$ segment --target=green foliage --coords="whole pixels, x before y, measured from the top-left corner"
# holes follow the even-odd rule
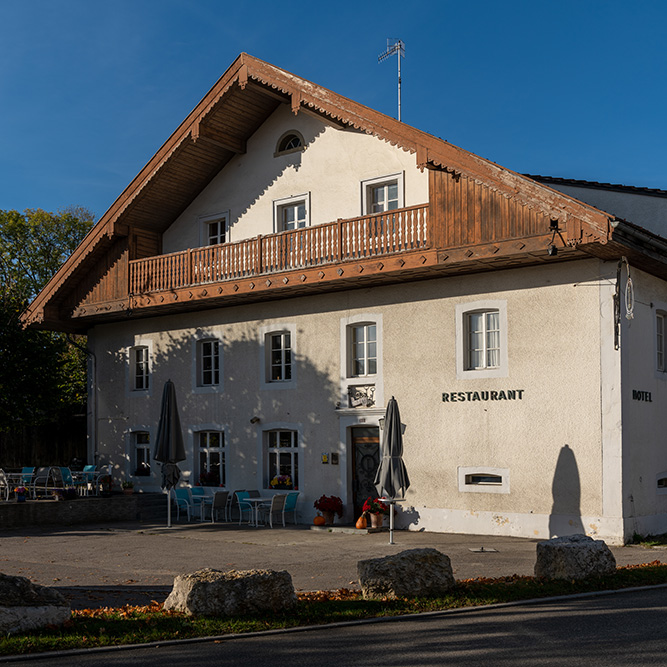
[[[28,209],[22,213],[15,211],[0,211],[0,431],[14,428],[23,424],[36,424],[57,420],[65,413],[80,412],[85,403],[86,389],[86,355],[63,334],[23,329],[20,319],[21,313],[45,285],[75,248],[93,224],[93,215],[84,208],[69,208],[55,214],[38,209]]]

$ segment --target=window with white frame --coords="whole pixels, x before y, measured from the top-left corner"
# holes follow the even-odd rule
[[[274,157],[305,150],[305,143],[303,137],[299,131],[291,130],[281,136],[277,143]]]
[[[132,438],[134,453],[134,463],[135,467],[134,476],[149,476],[151,472],[150,465],[150,437],[148,431],[133,431]]]
[[[465,321],[467,336],[466,370],[473,370],[494,369],[500,367],[500,316],[498,310],[467,312]]]
[[[283,331],[267,334],[266,339],[266,347],[268,354],[268,376],[269,382],[288,382],[292,380],[292,349],[291,336],[290,332]]]
[[[212,387],[220,384],[220,345],[218,339],[204,339],[197,341],[197,373],[198,377],[197,384],[202,387]]]
[[[199,218],[200,224],[201,246],[222,244],[228,242],[228,220],[229,216],[228,212],[218,214],[209,216],[204,216]]]
[[[299,467],[298,432],[291,430],[272,430],[264,432],[265,444],[265,488],[299,489]]]
[[[352,325],[348,328],[349,342],[349,375],[353,377],[361,377],[377,374],[377,328],[375,323],[361,323]]]
[[[375,214],[393,210],[404,207],[403,194],[403,173],[362,181],[362,214]]]
[[[663,372],[667,371],[666,362],[666,351],[665,347],[666,343],[665,333],[665,320],[666,314],[663,312],[656,312],[656,358],[657,370]]]
[[[456,307],[456,345],[457,377],[461,379],[478,379],[482,377],[506,377],[508,373],[507,326],[507,309],[505,301],[497,300],[461,304]]]
[[[225,440],[223,431],[197,431],[196,436],[198,448],[198,466],[199,482],[204,486],[226,486]]]
[[[288,231],[303,228],[309,225],[309,208],[308,195],[304,195],[278,200],[274,202],[274,223],[276,232]]]
[[[131,386],[133,391],[145,391],[149,389],[150,368],[149,363],[149,347],[144,345],[140,345],[131,348],[130,353],[131,375]]]

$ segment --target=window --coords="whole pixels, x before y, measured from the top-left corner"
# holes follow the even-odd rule
[[[306,205],[305,200],[297,202],[283,205],[278,208],[279,216],[278,225],[279,223],[279,231],[286,231],[306,227]]]
[[[136,346],[131,348],[130,361],[131,365],[132,391],[144,391],[149,389],[149,350],[148,346]]]
[[[373,375],[377,374],[377,331],[375,323],[365,323],[351,326],[349,331],[350,335],[350,375],[354,377]]]
[[[276,232],[288,231],[303,228],[309,225],[309,196],[304,194],[300,196],[274,201],[274,224]]]
[[[208,223],[207,224],[207,245],[212,245],[225,243],[226,239],[226,221],[223,217],[223,219]]]
[[[228,234],[228,229],[229,211],[209,216],[203,216],[199,218],[200,226],[200,245],[204,246],[222,244],[229,241]]]
[[[219,341],[214,339],[206,339],[197,342],[198,385],[204,387],[220,385],[220,368]]]
[[[282,488],[299,489],[298,442],[298,431],[286,430],[272,430],[265,432],[266,444],[266,471],[265,488],[270,488],[271,482],[275,477],[281,477],[277,482]]]
[[[475,370],[496,368],[500,367],[500,335],[499,312],[495,310],[466,313],[467,341],[467,349],[466,370]]]
[[[304,150],[305,144],[303,137],[297,130],[290,130],[281,136],[277,143],[276,150],[273,157],[280,155],[288,154]]]
[[[465,304],[456,305],[456,358],[458,379],[475,379],[493,377],[508,377],[507,322],[507,306],[505,301],[497,300],[489,300]]]
[[[510,482],[509,469],[486,467],[458,467],[458,474],[459,492],[510,494]]]
[[[665,314],[659,311],[656,315],[656,351],[657,371],[666,372],[665,357]]]
[[[291,336],[289,332],[269,333],[267,343],[269,354],[269,374],[270,382],[284,382],[292,380],[292,361]]]
[[[370,208],[369,213],[378,213],[396,209],[398,208],[398,184],[395,180],[379,185],[370,187],[370,195],[369,200]]]
[[[393,210],[404,207],[403,186],[403,173],[367,180],[362,182],[362,214],[375,214]]]
[[[137,431],[132,433],[132,437],[134,448],[134,463],[135,465],[134,476],[149,476],[151,472],[150,467],[150,444],[149,433],[146,431]]]
[[[220,431],[201,431],[197,433],[199,458],[199,482],[204,486],[226,486],[225,444],[224,432]]]

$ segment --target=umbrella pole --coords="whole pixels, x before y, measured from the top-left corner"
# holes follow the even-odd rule
[[[167,527],[171,528],[172,527],[171,516],[171,506],[170,497],[171,491],[172,490],[168,489],[167,497],[168,501],[167,525]]]
[[[394,528],[394,504],[393,502],[388,504],[390,504],[390,532],[389,530],[390,535],[389,544],[392,545],[394,544],[393,536]]]

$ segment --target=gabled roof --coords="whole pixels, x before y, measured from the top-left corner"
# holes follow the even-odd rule
[[[466,176],[505,196],[553,218],[565,221],[570,216],[578,219],[599,238],[607,238],[610,216],[588,205],[437,138],[249,55],[241,54],[122,193],[34,301],[24,315],[24,322],[49,321],[48,310],[55,312],[66,294],[104,255],[117,238],[127,235],[130,228],[137,228],[160,234],[168,228],[234,155],[245,152],[247,140],[281,104],[289,104],[294,112],[311,113],[334,125],[353,128],[389,142],[415,154],[416,167],[445,171]]]

